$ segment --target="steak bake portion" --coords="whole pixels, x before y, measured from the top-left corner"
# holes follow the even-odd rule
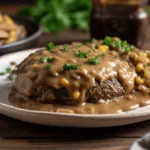
[[[145,95],[150,98],[149,96],[150,80],[150,54],[146,52],[140,50],[124,41],[117,38],[112,38],[107,36],[104,40],[99,41],[95,39],[92,40],[91,43],[84,43],[75,42],[70,45],[65,44],[63,45],[56,46],[51,42],[47,45],[45,49],[39,50],[29,55],[24,61],[19,64],[13,72],[12,75],[14,86],[12,90],[14,97],[40,104],[51,104],[54,106],[58,105],[63,107],[66,106],[70,108],[89,105],[98,107],[101,103],[105,103],[123,101],[126,99],[133,99],[137,97]]]

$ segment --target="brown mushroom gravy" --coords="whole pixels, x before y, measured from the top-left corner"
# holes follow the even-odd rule
[[[132,110],[144,106],[149,105],[150,101],[150,53],[139,51],[138,49],[124,41],[117,38],[106,37],[103,41],[93,41],[87,44],[79,43],[74,43],[70,45],[56,46],[51,42],[46,48],[35,52],[30,55],[21,63],[15,69],[12,74],[14,85],[9,97],[11,103],[18,107],[34,110],[39,110],[59,112],[89,114],[114,113]]]

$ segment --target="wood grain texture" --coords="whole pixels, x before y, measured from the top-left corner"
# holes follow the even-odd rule
[[[93,138],[91,139],[97,140],[100,138],[129,138],[127,137],[134,138],[138,138],[150,131],[150,121],[146,121],[141,123],[119,127],[105,128],[77,128],[57,127],[53,127],[38,125],[27,123],[10,118],[0,115],[0,138],[46,138],[57,139],[61,140],[62,139],[66,139],[66,140],[71,138],[74,139],[88,139]]]
[[[128,150],[130,146],[135,139],[136,138],[132,138],[126,139],[127,138],[118,139],[120,140],[113,138],[115,139],[101,139],[97,141],[95,140],[83,140],[77,139],[79,140],[61,141],[52,141],[48,139],[23,139],[19,140],[19,139],[12,140],[4,139],[0,140],[0,150],[7,150],[5,149],[14,150],[53,150]]]

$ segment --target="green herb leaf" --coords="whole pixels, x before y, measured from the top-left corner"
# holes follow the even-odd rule
[[[51,50],[55,48],[56,47],[53,42],[50,42],[50,43],[46,45],[46,50]]]
[[[68,44],[64,44],[63,50],[66,51],[68,51]]]
[[[99,41],[95,38],[92,38],[91,42],[94,43]]]
[[[88,64],[95,64],[93,65],[99,64],[98,56],[88,59]]]
[[[47,57],[43,57],[45,58],[41,58],[40,62],[44,63],[47,62]]]
[[[110,36],[106,36],[103,41],[102,45],[106,45],[110,46],[112,43],[112,38]]]
[[[54,57],[43,57],[43,59],[42,57],[40,61],[43,63],[48,62],[52,62],[54,59]]]
[[[47,62],[52,62],[54,59],[54,57],[48,57],[47,60]]]
[[[6,67],[6,73],[10,74],[12,71],[12,69],[8,67],[7,69]]]
[[[79,49],[76,53],[75,51],[75,55],[79,57],[80,58],[87,58],[90,52],[91,51],[85,52],[81,52]]]
[[[63,66],[63,70],[67,71],[72,70],[77,70],[78,68],[79,66],[80,68],[81,64],[74,65],[72,64],[68,64],[66,62]]]
[[[51,70],[52,66],[51,64],[47,64],[46,66],[46,70]]]
[[[101,54],[102,58],[104,58],[106,54],[104,53]]]
[[[7,73],[3,72],[0,72],[0,76],[5,75]]]

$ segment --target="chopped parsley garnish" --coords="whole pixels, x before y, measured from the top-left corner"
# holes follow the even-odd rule
[[[0,72],[0,76],[7,74],[11,74],[12,70],[9,66],[8,68],[5,69],[5,72]]]
[[[95,64],[93,65],[99,64],[98,56],[88,59],[88,64]]]
[[[125,52],[126,51],[130,51],[134,49],[135,47],[135,46],[128,44],[127,41],[123,41],[119,39],[114,39],[110,38],[112,37],[106,36],[103,41],[101,45],[105,45],[110,46],[114,48],[118,48],[123,51]]]
[[[46,50],[51,50],[55,48],[56,47],[53,42],[50,42],[50,43],[46,45]]]
[[[147,66],[150,66],[150,64],[147,64]]]
[[[47,62],[52,62],[54,59],[54,57],[48,57],[47,60]]]
[[[42,57],[40,61],[43,63],[47,62],[47,57],[44,57],[43,59]]]
[[[63,70],[67,71],[72,70],[77,70],[78,68],[79,66],[80,68],[81,64],[74,65],[72,64],[68,64],[66,62],[63,66]]]
[[[51,64],[47,64],[46,66],[46,70],[51,70],[52,66]]]
[[[12,71],[12,69],[8,67],[7,69],[6,67],[6,73],[10,74]]]
[[[91,51],[85,52],[81,52],[79,49],[76,53],[75,51],[75,55],[79,57],[80,58],[87,58],[90,52]]]
[[[106,54],[104,53],[101,54],[102,58],[104,58]]]
[[[54,59],[54,57],[43,57],[43,59],[42,57],[40,61],[43,63],[48,62],[52,62]]]
[[[94,43],[94,42],[98,42],[99,41],[95,38],[92,38],[91,42]]]
[[[68,44],[64,44],[63,51],[68,51]]]
[[[7,73],[3,72],[0,72],[0,75],[5,75]]]

